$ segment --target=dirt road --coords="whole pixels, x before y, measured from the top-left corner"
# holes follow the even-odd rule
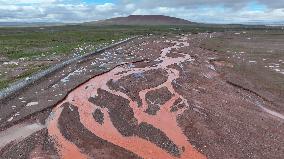
[[[161,37],[150,37],[140,38],[70,66],[59,71],[22,92],[1,102],[0,124],[2,129],[0,133],[0,153],[2,158],[62,158],[66,159],[75,158],[180,158],[280,158],[284,157],[284,120],[282,114],[270,110],[270,104],[257,95],[245,89],[229,83],[223,78],[222,67],[228,66],[215,63],[211,59],[218,59],[218,53],[202,49],[199,46],[201,41],[212,36],[208,34],[198,34]]]

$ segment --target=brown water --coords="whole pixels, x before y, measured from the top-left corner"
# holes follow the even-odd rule
[[[88,101],[89,98],[97,95],[98,89],[102,89],[114,94],[122,97],[130,101],[130,105],[133,110],[135,118],[138,120],[138,123],[145,122],[152,125],[165,133],[169,139],[175,143],[179,148],[185,150],[181,152],[181,158],[185,159],[196,158],[207,158],[200,153],[189,143],[187,138],[183,133],[176,121],[177,115],[181,114],[184,110],[181,110],[177,112],[170,112],[171,108],[177,99],[181,98],[184,104],[188,106],[187,100],[185,99],[174,90],[172,83],[175,79],[179,78],[179,71],[172,68],[167,67],[174,64],[179,64],[186,61],[190,61],[195,60],[185,53],[183,57],[174,58],[165,56],[170,53],[173,48],[178,49],[185,46],[190,46],[186,41],[188,39],[185,37],[177,41],[172,42],[173,46],[163,49],[160,58],[156,61],[163,61],[155,67],[137,68],[131,68],[124,66],[117,67],[109,72],[96,77],[71,92],[66,99],[53,110],[55,114],[54,118],[50,121],[48,128],[49,133],[56,142],[58,151],[61,158],[66,159],[74,158],[78,159],[83,158],[88,158],[88,156],[82,153],[79,148],[69,141],[63,136],[58,128],[58,120],[63,109],[62,104],[67,102],[77,107],[80,115],[80,121],[84,126],[84,127],[97,136],[114,144],[132,152],[143,158],[159,158],[163,159],[172,158],[176,158],[164,150],[149,141],[136,136],[128,137],[121,135],[111,122],[107,108],[101,108]],[[152,70],[156,70],[157,69],[162,69],[167,72],[168,78],[166,82],[154,88],[147,89],[140,92],[139,95],[142,101],[142,107],[138,107],[137,103],[131,99],[124,93],[112,90],[107,85],[107,83],[110,79],[116,81],[134,73],[141,73]],[[169,91],[173,94],[173,97],[162,106],[160,111],[154,116],[144,113],[148,106],[145,97],[146,93],[150,91],[156,90],[163,87],[167,87]],[[96,108],[100,108],[104,115],[104,123],[101,125],[95,121],[92,114]]]

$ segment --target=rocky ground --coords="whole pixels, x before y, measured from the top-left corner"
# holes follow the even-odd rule
[[[224,73],[224,79],[229,83],[248,89],[272,104],[273,105],[272,109],[283,114],[284,112],[284,61],[284,46],[282,45],[284,41],[284,32],[281,30],[260,30],[254,31],[225,32],[203,41],[201,46],[206,49],[218,51],[219,59],[213,59],[214,63],[219,65],[227,61],[227,67],[223,67],[221,71]]]
[[[275,158],[284,158],[284,118],[282,114],[273,110],[274,105],[249,89],[229,82],[224,76],[229,72],[223,72],[224,68],[233,66],[233,64],[223,61],[218,61],[219,53],[200,48],[200,42],[216,35],[214,34],[197,34],[160,37],[148,37],[140,38],[79,62],[71,65],[55,73],[7,99],[1,101],[0,112],[0,153],[1,158],[62,158],[66,159],[75,158],[183,158]]]

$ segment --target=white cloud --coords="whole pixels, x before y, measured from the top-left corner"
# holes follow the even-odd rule
[[[130,4],[126,4],[125,7],[127,10],[134,10],[136,6],[135,4],[131,3]]]
[[[115,4],[111,3],[107,3],[100,5],[96,5],[95,8],[97,11],[103,12],[107,12],[113,10],[115,6]]]
[[[81,1],[69,0],[0,0],[0,21],[21,21],[30,22],[34,21],[55,22],[78,22],[98,20],[119,16],[124,16],[132,14],[162,14],[186,19],[198,22],[223,23],[251,22],[256,20],[268,23],[284,19],[284,2],[280,2],[276,3],[272,1],[262,0],[255,0],[250,2],[258,2],[267,7],[263,10],[253,10],[248,8],[249,1],[245,0],[197,0],[139,0],[135,1],[129,0],[121,0],[117,3],[92,4]]]
[[[198,8],[191,8],[191,9],[183,7],[176,8],[162,7],[155,7],[157,8],[147,9],[139,9],[135,10],[132,14],[137,14],[135,15],[144,14],[149,14],[153,15],[158,14],[165,14],[171,16],[182,18],[197,22],[214,23],[244,23],[257,22],[270,23],[279,21],[284,19],[284,9],[273,9],[262,11],[250,11],[242,9],[234,11],[231,9],[222,9],[218,7]]]
[[[13,4],[17,5],[22,4],[50,4],[55,3],[61,1],[59,0],[0,0],[0,4]]]

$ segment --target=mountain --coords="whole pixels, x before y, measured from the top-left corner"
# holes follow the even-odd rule
[[[113,18],[105,20],[90,22],[84,23],[87,25],[188,25],[193,24],[193,23],[187,20],[182,19],[178,18],[160,15],[131,15],[127,17],[121,17]]]

